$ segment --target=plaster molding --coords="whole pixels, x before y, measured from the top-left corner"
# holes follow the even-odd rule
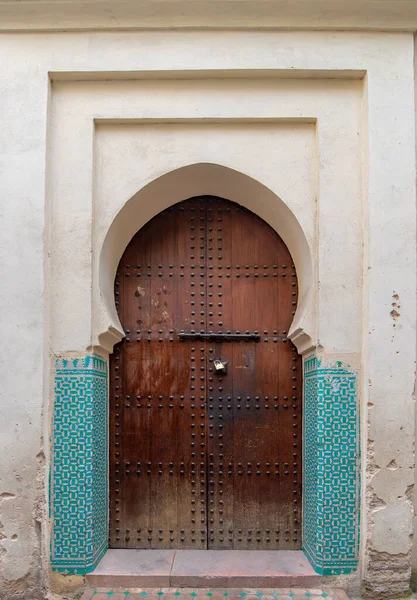
[[[165,174],[195,163],[196,157],[203,163],[223,165],[262,183],[275,196],[283,198],[298,220],[308,241],[310,254],[315,257],[317,250],[315,245],[316,209],[324,219],[333,205],[334,181],[326,165],[335,166],[335,161],[343,160],[343,184],[339,191],[340,208],[351,213],[352,200],[360,198],[358,180],[351,173],[359,173],[355,162],[346,170],[345,144],[348,138],[357,147],[359,137],[355,134],[358,114],[356,109],[362,88],[361,81],[326,82],[324,91],[320,82],[305,82],[307,91],[301,102],[297,101],[292,85],[288,82],[278,86],[266,79],[262,84],[262,95],[241,93],[245,88],[234,83],[225,88],[217,83],[219,99],[227,90],[229,100],[225,110],[219,111],[211,95],[208,103],[206,94],[197,102],[198,82],[193,85],[193,102],[188,104],[187,82],[166,83],[167,93],[154,98],[171,97],[168,115],[164,105],[146,103],[154,96],[153,83],[141,84],[139,95],[136,82],[107,82],[89,87],[83,82],[66,82],[55,85],[53,95],[57,127],[53,127],[54,169],[59,176],[53,180],[54,196],[60,206],[61,219],[54,224],[56,251],[62,246],[73,214],[75,197],[82,208],[94,198],[92,214],[94,233],[93,287],[85,286],[86,278],[78,269],[75,273],[71,264],[65,264],[65,250],[57,254],[56,273],[62,273],[62,278],[56,279],[55,291],[61,297],[52,321],[58,325],[54,328],[53,347],[55,352],[68,347],[108,352],[124,334],[117,319],[108,318],[111,312],[106,299],[107,295],[113,301],[113,283],[118,261],[112,273],[106,270],[110,293],[103,294],[100,252],[104,251],[103,240],[118,212],[138,192]],[[289,154],[281,155],[277,148],[283,148],[289,140],[275,141],[273,153],[268,160],[281,167],[269,178],[263,167],[264,162],[253,162],[249,157],[252,153],[232,154],[228,151],[221,152],[213,139],[210,147],[202,152],[190,142],[195,136],[181,138],[182,142],[165,147],[164,168],[153,168],[161,159],[152,153],[159,152],[162,137],[166,137],[165,128],[179,127],[178,134],[184,135],[183,127],[191,124],[196,127],[206,123],[223,125],[230,122],[259,127],[263,123],[290,128],[295,124],[310,131],[310,170],[302,171],[289,168],[304,154],[304,142],[298,140]],[[356,352],[355,315],[359,314],[354,297],[346,303],[346,294],[333,306],[346,305],[353,317],[337,325],[337,311],[328,311],[319,328],[317,309],[317,272],[313,276],[313,302],[300,297],[300,305],[307,305],[309,309],[304,315],[298,314],[290,331],[299,346],[299,352],[304,353],[313,345],[308,337],[301,340],[299,329],[307,330],[315,345],[319,329],[324,344],[329,348],[336,348],[343,352]],[[60,315],[73,306],[68,294],[68,274],[71,270],[77,284],[77,304],[82,290],[87,302],[91,300],[93,309],[91,316],[85,311],[75,329],[62,322]],[[155,193],[151,200],[143,202],[141,210],[127,221],[125,233],[135,223],[130,238],[146,222],[167,206],[155,207]],[[206,183],[205,189],[195,189],[195,185],[183,189],[176,201],[208,191],[213,185],[217,186],[213,194],[233,199],[237,188],[232,187],[230,195],[220,188],[218,178],[212,177]],[[69,142],[79,163],[78,172],[85,175],[75,183],[71,171],[66,170]],[[261,194],[263,206],[261,214],[256,207],[247,206],[271,225],[277,216],[269,214],[274,203]],[[138,168],[139,150],[143,143],[146,138],[152,155],[152,161],[148,156],[145,170]],[[338,132],[345,132],[335,140],[332,126],[326,115],[334,114],[333,105],[337,96]],[[332,252],[339,256],[342,248],[336,226]],[[314,169],[319,152],[313,150],[317,146],[324,155],[325,161],[319,172]],[[130,127],[137,128],[132,131],[134,145],[129,151],[124,140]],[[350,248],[348,255],[353,269],[348,273],[351,278],[359,262]],[[321,293],[325,295],[331,281],[322,272]],[[162,191],[168,205],[174,202],[172,195],[177,186],[173,185],[168,194]],[[318,180],[320,184],[320,202],[311,204],[310,199],[315,197]],[[82,94],[85,111],[73,110]],[[337,276],[346,263],[343,252],[337,267]],[[347,221],[349,230],[354,230],[356,212]],[[101,176],[108,173],[114,168],[118,175],[107,180]],[[171,111],[174,95],[176,107],[182,107],[185,100],[186,110]],[[300,275],[299,264],[295,257],[297,252],[287,242]],[[241,99],[233,104],[234,113],[231,118],[229,104],[234,97]],[[328,298],[339,297],[339,290],[333,290]],[[146,136],[154,137],[158,131],[158,143],[152,142]],[[118,251],[120,258],[127,243],[128,238]],[[301,181],[311,182],[302,187],[295,193]],[[144,219],[140,223],[135,222],[140,212]],[[109,243],[106,248],[112,256],[114,250]],[[101,164],[107,164],[106,170],[100,174]],[[338,345],[340,339],[346,340],[341,349]],[[200,86],[204,93],[206,83],[201,81]],[[244,195],[249,193],[248,186],[244,185]],[[76,231],[87,232],[78,225]],[[65,146],[59,145],[62,139],[66,140]],[[346,336],[342,335],[341,328],[346,329]],[[335,144],[342,145],[337,153]],[[257,197],[257,190],[253,188],[253,196]],[[62,235],[57,234],[62,223]],[[345,239],[355,239],[353,233]],[[328,148],[331,141],[331,152],[326,154]],[[101,152],[106,148],[105,157]],[[114,338],[112,331],[118,332]]]
[[[302,327],[296,327],[292,326],[288,335],[289,339],[293,342],[297,349],[300,354],[303,355],[314,350],[316,346],[311,336],[307,334]]]
[[[314,347],[310,334],[314,329],[314,318],[313,267],[311,253],[306,236],[298,220],[282,199],[260,182],[245,174],[225,166],[208,163],[191,164],[167,173],[148,183],[125,203],[112,222],[106,236],[101,250],[99,264],[99,285],[101,302],[102,323],[110,323],[106,330],[102,330],[97,336],[98,346],[112,353],[113,345],[125,335],[117,315],[114,300],[114,278],[121,257],[127,245],[135,233],[151,218],[180,199],[205,194],[223,197],[241,204],[259,216],[275,230],[287,246],[296,266],[299,282],[299,301],[291,328],[295,332],[289,335],[301,354]],[[152,207],[148,213],[144,210],[145,206]]]
[[[417,3],[413,0],[299,0],[293,3],[286,0],[78,0],[1,0],[0,5],[0,31],[32,31],[41,30],[60,31],[64,30],[177,29],[191,28],[206,29],[267,29],[368,30],[410,31],[417,30]]]
[[[110,325],[105,332],[99,334],[98,339],[98,345],[93,347],[94,349],[104,351],[109,354],[112,353],[114,345],[121,341],[125,335],[123,331],[120,327],[118,328]]]

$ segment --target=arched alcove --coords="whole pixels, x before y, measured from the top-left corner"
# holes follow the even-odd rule
[[[343,363],[322,364],[321,359],[308,351],[313,348],[316,340],[315,323],[315,302],[316,292],[312,256],[307,238],[297,218],[277,193],[251,177],[228,167],[209,163],[199,163],[178,168],[149,181],[119,209],[108,228],[95,264],[96,270],[93,302],[94,342],[83,357],[60,357],[56,359],[53,452],[51,491],[54,518],[51,562],[54,570],[83,574],[92,571],[108,549],[108,441],[108,363],[105,356],[124,335],[114,302],[114,282],[118,263],[131,239],[144,225],[164,209],[193,196],[218,196],[242,205],[260,217],[278,233],[291,253],[297,273],[299,289],[298,305],[289,333],[299,353],[306,355],[303,364],[303,459],[305,467],[303,474],[303,550],[317,572],[325,575],[346,574],[357,569],[359,541],[359,485],[357,474],[359,439],[357,391],[358,382],[357,373]],[[62,454],[63,443],[69,442],[74,451],[76,469]],[[76,518],[83,536],[73,536],[74,500],[80,508]],[[54,502],[63,489],[69,500]],[[77,427],[66,416],[69,410],[77,420]],[[342,437],[347,453],[342,456],[339,450]],[[85,472],[93,474],[85,479]],[[325,518],[329,524],[323,527]]]
[[[293,213],[279,196],[261,183],[246,174],[221,165],[209,163],[198,163],[176,169],[161,176],[147,184],[125,203],[114,219],[104,240],[99,260],[99,287],[106,314],[107,329],[98,335],[99,345],[108,351],[124,334],[115,309],[113,290],[115,273],[120,259],[127,245],[136,232],[153,217],[169,206],[192,196],[205,195],[221,196],[246,207],[267,222],[281,237],[292,255],[298,275],[299,283],[299,296],[297,310],[290,329],[289,336],[295,344],[299,352],[305,352],[313,347],[312,316],[313,296],[312,292],[313,270],[310,248],[302,227]]]

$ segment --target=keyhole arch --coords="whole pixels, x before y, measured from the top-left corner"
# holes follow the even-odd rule
[[[94,329],[92,346],[110,353],[114,346],[123,336],[123,331],[115,309],[113,293],[113,284],[117,266],[124,251],[131,239],[143,225],[164,209],[186,198],[203,195],[211,195],[229,199],[242,205],[261,218],[282,238],[289,250],[297,270],[299,282],[299,297],[297,310],[289,330],[289,335],[301,354],[315,347],[315,331],[314,302],[313,286],[314,277],[312,256],[309,243],[297,218],[280,197],[273,191],[255,179],[246,174],[224,165],[209,163],[197,163],[177,168],[146,183],[134,196],[127,200],[115,216],[104,238],[95,274],[100,308]]]

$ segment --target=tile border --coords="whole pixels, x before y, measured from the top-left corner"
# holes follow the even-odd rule
[[[50,476],[50,498],[52,525],[51,548],[51,564],[54,571],[84,575],[93,570],[108,549],[108,373],[107,362],[97,354],[74,357],[56,357],[55,362],[55,395],[52,446],[52,466]],[[357,569],[359,554],[360,451],[357,373],[341,361],[328,363],[311,354],[304,361],[303,456],[303,550],[316,572],[322,575],[349,574]]]
[[[358,385],[358,373],[342,361],[328,362],[311,354],[304,361],[303,466],[303,550],[316,572],[322,575],[337,575],[351,573],[357,569],[359,558],[360,494],[360,451]]]
[[[55,359],[55,393],[52,446],[52,464],[50,476],[50,499],[52,524],[51,547],[51,564],[54,571],[83,575],[93,570],[108,549],[108,375],[107,362],[98,355],[87,355],[80,357],[60,357]]]

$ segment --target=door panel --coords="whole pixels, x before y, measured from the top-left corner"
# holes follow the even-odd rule
[[[177,333],[182,328],[189,328],[193,319],[191,305],[195,303],[197,284],[190,268],[190,255],[195,251],[198,214],[192,201],[175,209],[166,211],[154,219],[135,236],[125,251],[119,267],[115,290],[120,318],[127,336],[115,349],[111,362],[111,404],[110,447],[111,493],[110,542],[112,547],[135,548],[206,548],[205,441],[206,408],[205,403],[205,381],[199,381],[196,370],[196,351],[191,342],[180,342]]]
[[[277,234],[263,221],[237,204],[213,197],[197,197],[175,205],[154,218],[132,239],[120,262],[115,285],[117,308],[127,337],[116,347],[111,359],[110,474],[110,547],[157,548],[300,549],[301,545],[301,359],[286,336],[297,302],[297,279],[289,252]],[[261,341],[179,340],[179,332],[259,332]],[[227,374],[214,371],[215,357],[227,361]]]

